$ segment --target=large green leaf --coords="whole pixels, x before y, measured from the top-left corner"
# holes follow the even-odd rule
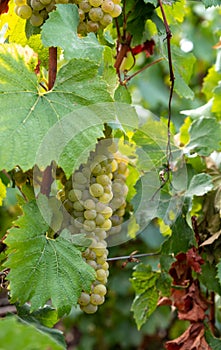
[[[136,294],[135,298],[132,305],[131,309],[134,313],[134,317],[138,328],[138,331],[145,322],[146,322],[149,317],[154,311],[156,309],[158,300],[159,294],[156,287],[156,283],[159,277],[159,273],[153,271],[149,265],[139,264],[136,269],[133,273],[131,280],[132,285],[135,290]]]
[[[221,86],[219,83],[218,87],[215,88],[214,93],[214,98],[212,108],[212,112],[216,113],[216,114],[220,119],[221,117]]]
[[[11,45],[0,45],[0,103],[1,107],[0,120],[0,145],[1,151],[0,164],[0,168],[10,169],[18,164],[25,170],[31,168],[35,163],[36,154],[39,146],[43,138],[55,123],[60,123],[61,119],[66,115],[79,107],[105,101],[111,101],[106,84],[97,74],[98,67],[98,63],[92,62],[85,59],[72,59],[59,70],[53,90],[46,93],[39,92],[36,75],[30,71],[25,61],[26,59],[25,49],[19,46]],[[71,127],[78,126],[79,122],[79,115],[72,114],[72,123]],[[89,135],[85,136],[89,139],[91,144],[96,144],[96,139],[95,134]],[[89,126],[93,124],[93,118],[95,113],[91,116]],[[87,125],[86,120],[84,120],[84,130]],[[100,135],[102,128],[102,123],[100,123]],[[69,133],[72,131],[68,124]],[[98,119],[95,115],[96,118],[95,125]],[[80,117],[82,122],[83,116]]]
[[[185,194],[189,197],[193,197],[194,195],[199,196],[201,196],[213,189],[212,177],[210,175],[203,173],[199,173],[201,174],[194,175],[190,182],[189,186]]]
[[[209,117],[201,117],[195,120],[194,120],[189,129],[190,141],[183,150],[187,153],[192,153],[196,152],[202,156],[207,156],[211,154],[215,150],[220,150],[221,140],[220,136],[221,134],[221,126],[215,118]]]
[[[16,226],[10,230],[5,242],[8,247],[8,259],[5,264],[11,270],[8,276],[10,284],[11,303],[18,302],[21,304],[30,301],[32,311],[44,306],[50,298],[54,307],[58,309],[59,316],[69,312],[72,306],[77,304],[77,301],[82,290],[90,290],[91,283],[95,278],[94,270],[82,260],[81,253],[74,244],[62,237],[51,239],[47,236],[48,225],[42,217],[38,207],[36,201],[32,201],[24,205],[24,215],[16,221]],[[42,196],[38,203],[41,201],[43,206],[46,199]]]
[[[28,350],[32,349],[39,350],[49,350],[47,349],[56,350],[61,350],[65,347],[56,342],[56,340],[51,337],[47,334],[40,331],[31,325],[21,323],[17,321],[16,317],[12,316],[0,320],[0,350],[15,350],[19,349],[24,350]]]
[[[49,18],[43,26],[42,31],[42,40],[44,45],[49,47],[52,46],[61,46],[64,50],[64,55],[66,59],[74,58],[89,58],[95,61],[101,61],[102,56],[103,48],[98,41],[94,33],[89,33],[85,38],[80,38],[77,33],[77,28],[79,21],[78,9],[76,5],[70,4],[58,4],[56,7],[56,11],[54,11],[49,14]]]

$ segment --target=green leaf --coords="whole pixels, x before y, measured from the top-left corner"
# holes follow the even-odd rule
[[[131,281],[133,288],[135,289],[136,295],[132,305],[131,309],[134,313],[134,317],[139,331],[141,327],[146,321],[149,317],[154,311],[156,309],[158,300],[159,294],[156,287],[156,283],[159,277],[159,273],[153,271],[149,265],[140,264],[136,266],[136,269],[132,276]]]
[[[217,70],[215,65],[208,70],[208,74],[207,75],[204,79],[203,82],[203,86],[202,91],[206,96],[207,100],[208,100],[213,97],[213,93],[214,89],[218,84],[221,79],[221,73],[218,71]]]
[[[214,94],[214,98],[212,108],[212,112],[216,113],[216,114],[220,119],[221,115],[221,86],[219,85],[216,89],[215,87]]]
[[[215,265],[208,262],[205,262],[201,267],[202,271],[200,275],[199,276],[200,281],[205,285],[208,290],[213,291],[218,294],[221,295],[221,286],[218,280],[217,275],[217,269]]]
[[[180,49],[178,47],[172,46],[172,56],[173,64],[175,79],[175,83],[174,88],[177,93],[181,97],[192,99],[194,98],[194,92],[192,91],[188,85],[190,81],[190,79],[192,75],[194,63],[196,62],[196,60],[195,56],[191,53],[185,53]]]
[[[47,334],[40,331],[31,325],[23,324],[17,321],[16,317],[12,316],[0,320],[0,326],[1,330],[0,335],[0,350],[13,350],[17,349],[28,350],[32,349],[39,350],[48,350],[49,348],[53,350],[61,350],[65,348],[65,347],[57,343],[52,337]]]
[[[196,152],[202,156],[208,156],[215,150],[219,150],[221,142],[220,140],[221,130],[221,126],[215,118],[209,117],[201,117],[195,120],[194,120],[189,130],[190,138],[190,142],[185,146],[184,151],[186,153],[192,153]]]
[[[199,196],[201,196],[213,189],[214,184],[213,186],[212,178],[210,175],[203,173],[199,173],[201,174],[194,175],[190,182],[189,186],[185,194],[188,197],[193,197],[194,195]]]
[[[87,58],[97,62],[101,61],[102,56],[103,48],[98,41],[94,33],[89,33],[85,38],[80,38],[77,33],[77,28],[79,21],[78,7],[73,4],[58,4],[55,11],[49,13],[49,19],[45,23],[42,28],[42,41],[44,45],[48,47],[53,46],[59,46],[64,49],[64,56],[66,59],[77,58]]]
[[[211,348],[213,350],[220,350],[221,346],[221,339],[214,337],[210,330],[208,328],[205,333],[205,338],[208,344]]]
[[[203,116],[204,117],[211,117],[211,110],[213,103],[213,99],[210,99],[207,103],[197,108],[189,110],[184,110],[180,111],[180,113],[193,118],[198,118]]]
[[[173,1],[166,3],[166,1],[163,5],[164,10],[167,21],[170,24],[175,24],[178,22],[182,23],[184,19],[185,13],[185,6],[186,0],[180,0],[178,1]],[[156,12],[157,12],[158,16],[160,16],[162,19],[162,14],[160,10],[160,8],[158,8]]]
[[[59,124],[63,117],[77,108],[83,106],[105,101],[111,102],[106,83],[97,75],[98,67],[98,63],[92,62],[82,59],[72,59],[59,70],[53,90],[42,94],[38,89],[37,79],[36,75],[29,70],[25,62],[26,58],[25,48],[14,45],[2,45],[0,48],[0,102],[1,106],[0,123],[2,126],[0,130],[0,146],[1,150],[0,163],[0,168],[10,169],[19,164],[23,170],[27,170],[33,167],[36,162],[35,160],[38,148],[42,140],[52,126],[58,122]],[[95,132],[91,137],[89,130],[90,125],[96,124],[98,119],[96,115],[93,124],[93,117],[85,124],[86,121],[82,115],[79,123],[79,115],[72,114],[72,119],[71,130],[69,125],[65,128],[69,129],[69,134],[75,131],[74,125],[84,124],[85,136],[91,144],[96,144]],[[101,136],[101,130],[97,136]],[[102,124],[100,119],[100,130]],[[19,144],[19,148],[14,146]],[[52,138],[51,143],[55,142]],[[72,166],[74,162],[72,159]]]
[[[202,0],[202,2],[205,6],[206,8],[214,6],[220,6],[221,4],[221,0]]]
[[[196,244],[195,237],[193,230],[187,225],[187,223],[182,216],[179,216],[175,223],[171,226],[172,234],[162,245],[162,255],[166,255],[173,254],[175,255],[181,252],[186,252],[188,249]]]
[[[125,86],[119,85],[116,90],[114,96],[115,101],[121,102],[128,103],[130,104],[131,102],[131,98],[130,93],[129,93],[127,88]]]
[[[47,237],[48,224],[43,219],[35,200],[24,205],[24,215],[16,221],[16,227],[11,229],[5,241],[8,247],[8,259],[5,265],[10,268],[10,272],[8,276],[10,283],[11,303],[18,302],[23,305],[26,302],[31,302],[31,310],[33,311],[43,306],[50,298],[54,307],[58,309],[58,314],[62,315],[69,312],[72,306],[77,304],[77,301],[82,290],[90,290],[91,283],[95,278],[94,270],[87,265],[82,259],[81,253],[73,244],[61,237],[55,239],[51,239]]]

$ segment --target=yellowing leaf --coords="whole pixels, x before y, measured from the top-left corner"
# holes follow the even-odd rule
[[[3,183],[1,179],[0,180],[0,206],[2,206],[3,201],[6,196],[6,187]]]

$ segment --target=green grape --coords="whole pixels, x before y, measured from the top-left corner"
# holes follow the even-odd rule
[[[52,2],[48,5],[45,6],[46,11],[49,12],[50,12],[55,9],[55,2],[56,1],[52,0]]]
[[[103,256],[105,252],[106,249],[104,245],[100,242],[98,242],[95,247],[92,248],[92,249],[96,255],[98,257]]]
[[[81,191],[76,189],[73,189],[69,191],[68,195],[68,199],[73,202],[77,200],[80,200],[82,197],[82,193]]]
[[[43,23],[43,17],[39,14],[32,14],[32,15],[30,19],[30,23],[34,26],[41,26]]]
[[[89,16],[92,21],[97,22],[95,21],[100,21],[100,18],[101,20],[103,16],[103,12],[101,8],[99,7],[93,7],[95,8],[91,8],[89,12]]]
[[[106,275],[105,270],[101,269],[98,269],[96,272],[96,277],[98,281],[103,281],[106,277]]]
[[[105,219],[103,215],[99,213],[98,213],[95,219],[96,225],[101,226],[105,221]]]
[[[104,1],[101,6],[102,10],[107,13],[111,13],[114,9],[114,5],[113,1],[109,0],[104,0]]]
[[[96,206],[94,200],[90,199],[88,199],[83,202],[85,203],[83,203],[86,210],[91,210],[95,209]]]
[[[85,14],[83,10],[79,8],[78,10],[79,16],[80,21],[83,22],[85,18]]]
[[[96,182],[102,185],[103,186],[110,185],[111,183],[111,181],[108,175],[98,175],[96,178]]]
[[[99,284],[95,286],[93,290],[93,293],[96,294],[103,296],[106,295],[107,291],[106,287],[102,284]]]
[[[95,270],[97,269],[97,264],[95,260],[86,260],[86,263],[89,265]]]
[[[14,0],[15,5],[20,6],[25,5],[26,4],[26,0]]]
[[[116,194],[121,193],[122,187],[122,185],[120,183],[116,182],[114,182],[112,186],[113,193],[116,195]]]
[[[84,228],[85,230],[91,232],[89,231],[93,231],[96,227],[96,225],[95,221],[91,220],[85,220],[84,223]]]
[[[23,5],[19,7],[16,11],[17,15],[22,18],[25,19],[29,19],[32,15],[32,10],[30,6],[26,5]]]
[[[79,23],[77,30],[79,34],[80,34],[84,35],[86,32],[87,31],[87,27],[85,23],[81,22],[82,23]]]
[[[100,264],[102,267],[102,263],[103,264],[106,262],[107,256],[106,254],[101,255],[103,256],[97,257],[97,264]]]
[[[34,11],[39,11],[43,9],[44,7],[44,5],[39,1],[41,0],[31,0],[30,3],[31,6]]]
[[[106,271],[109,269],[109,264],[105,261],[101,266],[102,269]]]
[[[89,189],[90,194],[94,197],[99,197],[103,195],[104,193],[104,189],[102,185],[95,183],[96,184],[92,184]]]
[[[119,16],[121,14],[122,10],[121,6],[117,4],[114,4],[114,8],[110,13],[113,18],[115,18]]]
[[[49,5],[50,4],[52,0],[40,0],[40,2],[44,5]]]
[[[107,236],[107,234],[105,230],[98,229],[100,230],[97,232],[95,232],[95,233],[99,240],[104,240]],[[97,230],[96,228],[95,231]]]
[[[90,303],[94,305],[99,305],[103,304],[105,299],[103,298],[105,297],[98,294],[92,293],[90,299]]]
[[[98,7],[102,5],[101,4],[103,3],[103,0],[89,0],[90,5],[94,7]]]
[[[84,292],[82,292],[78,300],[79,305],[85,306],[89,304],[90,300],[90,295]]]
[[[89,304],[85,306],[81,306],[81,310],[88,314],[92,314],[96,312],[98,308],[97,305],[94,305],[90,303]]]
[[[74,181],[78,184],[83,185],[87,183],[87,178],[80,172],[76,172],[73,177]]]
[[[112,17],[112,16],[106,13],[100,21],[101,24],[105,27],[112,23],[113,18]],[[110,174],[112,175],[111,172]]]
[[[112,225],[112,223],[110,219],[105,220],[104,222],[101,226],[101,228],[105,230],[105,231],[109,231],[111,229]]]
[[[85,219],[90,220],[92,220],[96,218],[97,214],[96,210],[92,210],[94,209],[90,210],[86,210],[84,211],[84,215]]]
[[[107,206],[103,208],[100,212],[103,216],[105,219],[109,219],[112,215],[113,213],[112,209],[108,206]]]
[[[98,175],[100,173],[101,169],[101,165],[94,162],[93,162],[90,167],[91,171],[93,175]]]
[[[44,9],[40,11],[40,14],[44,21],[45,20],[48,18],[48,11],[47,13],[46,9]],[[66,178],[64,175],[60,180],[62,184],[65,184],[66,180]]]
[[[75,201],[73,204],[73,208],[78,211],[84,211],[84,207],[81,203],[80,201]]]
[[[91,7],[91,6],[87,0],[82,0],[84,1],[80,2],[79,7],[82,11],[86,13],[90,11]]]
[[[99,28],[99,24],[96,22],[91,21],[87,21],[87,31],[90,32],[97,32]]]
[[[104,193],[103,195],[99,197],[99,200],[103,203],[108,203],[112,200],[113,196],[113,193]]]

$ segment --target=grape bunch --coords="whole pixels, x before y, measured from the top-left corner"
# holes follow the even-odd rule
[[[114,234],[120,231],[125,211],[128,188],[125,182],[128,174],[128,168],[126,162],[118,151],[115,142],[110,138],[100,140],[97,145],[95,151],[91,152],[86,164],[82,164],[77,171],[72,174],[71,178],[66,181],[63,193],[61,196],[65,210],[64,215],[64,227],[67,227],[72,234],[85,233],[87,237],[91,239],[91,244],[82,254],[84,260],[96,271],[96,279],[92,284],[90,294],[83,290],[78,301],[81,309],[87,313],[93,313],[97,311],[98,305],[103,304],[106,291],[106,286],[109,266],[107,260],[108,252],[106,238],[110,235]]]
[[[77,5],[78,9],[80,22],[78,28],[78,34],[84,35],[90,32],[96,32],[100,29],[104,29],[110,24],[112,23],[113,19],[117,17],[121,14],[122,10],[120,3],[121,0],[26,0],[14,0],[15,4],[15,13],[20,17],[24,19],[29,20],[32,26],[41,26],[48,17],[48,13],[55,9],[57,4],[62,4],[73,3]]]

